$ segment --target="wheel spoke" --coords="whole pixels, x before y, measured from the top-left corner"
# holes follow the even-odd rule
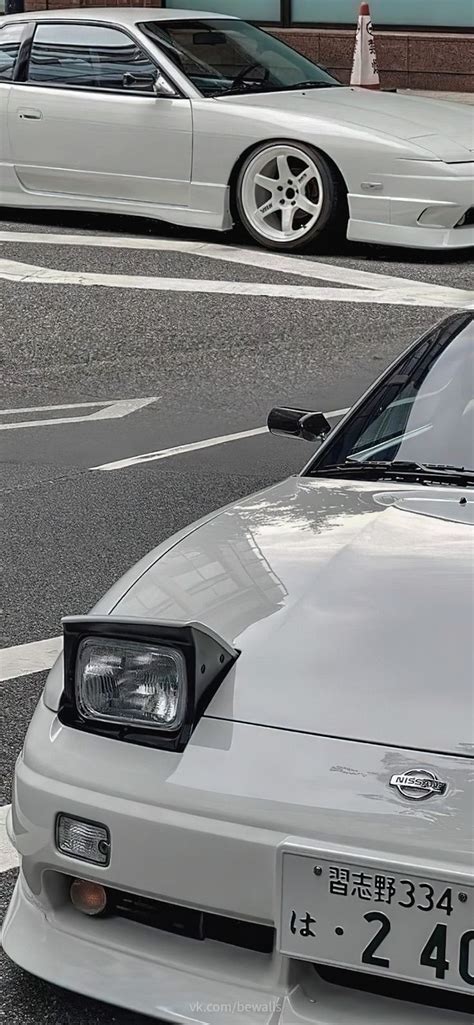
[[[273,192],[274,188],[275,188],[276,180],[268,177],[260,173],[257,173],[254,180],[255,184],[265,189],[270,192]]]
[[[313,170],[308,166],[297,176],[296,180],[300,188],[305,187],[315,176],[314,170]]]
[[[278,205],[273,197],[266,201],[266,202],[256,209],[255,214],[258,218],[263,220],[278,209]]]
[[[316,203],[313,202],[306,196],[299,194],[296,199],[297,207],[313,216],[317,216],[319,214],[321,207],[321,202],[320,198]]]
[[[293,217],[294,219],[295,208],[287,206],[282,209],[282,233],[285,234],[292,232],[293,228]]]
[[[278,170],[278,179],[286,183],[287,181],[292,179],[292,174],[289,166],[287,157],[284,155],[278,155],[276,159],[277,166]]]

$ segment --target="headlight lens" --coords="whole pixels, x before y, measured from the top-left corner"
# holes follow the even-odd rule
[[[147,726],[171,731],[179,729],[183,720],[186,703],[187,680],[185,660],[182,653],[174,648],[131,641],[89,637],[80,643],[76,665],[75,691],[78,711],[84,718],[133,725]]]

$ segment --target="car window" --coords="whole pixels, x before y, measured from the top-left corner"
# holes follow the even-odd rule
[[[30,58],[28,78],[30,82],[94,89],[133,90],[134,86],[141,91],[140,78],[150,79],[156,75],[156,67],[151,60],[131,38],[122,31],[104,26],[74,23],[70,24],[43,24],[38,26],[34,36]],[[152,93],[152,82],[144,83],[148,91]]]
[[[320,88],[340,85],[329,73],[271,35],[248,23],[234,19],[199,18],[195,20],[187,19],[183,21],[163,19],[145,22],[138,27],[150,37],[205,96],[217,96],[225,92],[279,91],[299,87],[303,84]]]
[[[24,28],[22,23],[17,25],[7,25],[0,28],[0,81],[11,80],[17,57]]]
[[[470,321],[454,333],[442,325],[410,351],[358,409],[344,427],[314,460],[313,468],[319,472],[325,466],[351,459],[366,462],[372,460],[400,460],[460,466],[470,470],[474,469],[474,320]]]

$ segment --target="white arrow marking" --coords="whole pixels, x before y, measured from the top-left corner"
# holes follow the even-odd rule
[[[19,409],[11,409],[0,411],[0,415],[13,414],[28,412],[36,412],[91,407],[95,407],[96,412],[79,416],[51,418],[0,424],[0,431],[36,427],[78,423],[121,418],[139,410],[156,401],[158,397],[153,397],[101,402],[82,403],[54,406],[34,407]]]
[[[383,291],[339,288],[335,289],[299,285],[267,284],[251,282],[196,279],[189,280],[180,278],[68,271],[41,267],[10,260],[0,260],[0,278],[23,283],[109,287],[113,288],[167,292],[181,292],[191,294],[218,294],[273,297],[277,299],[284,298],[300,300],[398,305],[446,308],[474,308],[474,293],[466,290],[438,287],[415,282],[404,282],[403,288],[399,290],[391,285]]]

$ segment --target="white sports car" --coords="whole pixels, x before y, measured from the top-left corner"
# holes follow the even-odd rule
[[[176,224],[225,231],[238,222],[262,245],[279,250],[298,250],[325,235],[344,233],[352,240],[439,249],[474,245],[474,135],[471,109],[463,105],[342,87],[332,76],[270,34],[238,19],[192,11],[135,9],[75,9],[66,11],[32,12],[2,20],[0,27],[0,205],[7,206],[105,211],[157,217]]]
[[[1,937],[6,953],[27,970],[63,986],[167,1021],[207,1025],[452,1025],[471,1022],[474,995],[473,738],[474,314],[454,314],[414,344],[331,431],[323,414],[277,408],[269,415],[270,430],[325,440],[303,473],[203,519],[151,552],[104,596],[91,615],[64,619],[64,655],[51,671],[17,763],[8,829],[22,866]]]

